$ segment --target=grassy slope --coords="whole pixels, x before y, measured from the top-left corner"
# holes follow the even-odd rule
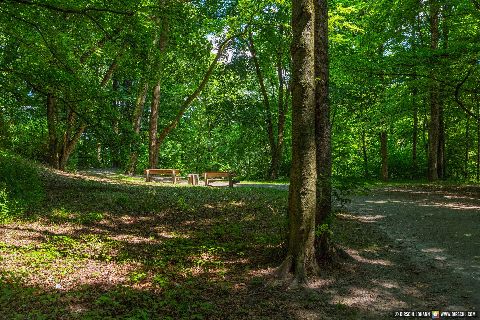
[[[104,178],[47,172],[44,177],[48,197],[44,205],[20,220],[0,226],[0,319],[271,319],[383,319],[395,309],[424,306],[427,283],[413,282],[400,252],[393,252],[382,236],[375,233],[370,226],[346,214],[338,221],[335,232],[336,241],[349,253],[349,257],[324,270],[322,277],[312,283],[312,289],[285,289],[269,277],[284,255],[283,237],[286,229],[286,192],[281,190],[253,188],[212,188],[150,184],[118,177]]]

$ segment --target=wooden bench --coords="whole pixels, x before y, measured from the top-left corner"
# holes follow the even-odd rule
[[[208,186],[210,182],[215,181],[223,181],[227,179],[229,183],[229,187],[233,187],[233,178],[236,174],[229,172],[205,172],[204,174],[204,178],[205,186]]]
[[[172,183],[175,184],[177,183],[178,176],[180,172],[180,170],[176,169],[146,169],[144,172],[146,176],[146,182],[152,181],[151,180],[151,176],[154,175],[168,175],[172,177]]]

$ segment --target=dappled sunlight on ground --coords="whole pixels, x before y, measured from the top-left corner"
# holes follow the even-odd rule
[[[0,286],[9,289],[8,303],[0,306],[12,314],[17,311],[30,316],[36,312],[44,312],[54,319],[134,317],[145,312],[153,317],[166,315],[176,319],[202,317],[210,319],[252,319],[257,318],[280,319],[384,319],[393,309],[434,307],[438,301],[447,303],[451,294],[442,292],[434,285],[439,271],[429,265],[417,264],[403,247],[386,237],[378,229],[391,217],[373,207],[371,212],[356,214],[344,212],[338,214],[333,234],[340,253],[332,264],[322,265],[320,276],[312,279],[308,287],[293,289],[273,276],[285,255],[286,213],[287,192],[273,188],[188,188],[157,183],[147,184],[142,183],[104,182],[108,177],[81,178],[63,175],[52,178],[48,193],[48,202],[40,213],[32,213],[30,219],[0,226]],[[421,253],[440,256],[450,253],[442,246],[429,246]],[[396,205],[400,203],[364,203],[361,211],[373,206]],[[475,239],[476,232],[462,232],[461,238]]]
[[[368,259],[361,256],[357,250],[349,249],[344,250],[354,259],[359,262],[364,263],[366,263],[376,265],[387,266],[391,266],[394,264],[390,261],[381,259]]]
[[[395,240],[396,244],[403,252],[408,253],[413,263],[427,267],[415,267],[414,271],[418,270],[420,275],[427,270],[438,275],[435,285],[437,291],[449,292],[460,305],[480,307],[480,297],[472,292],[480,291],[480,261],[474,257],[478,256],[480,245],[480,188],[468,187],[463,188],[430,186],[426,187],[411,188],[389,187],[377,190],[370,195],[354,197],[353,202],[348,206],[360,220],[366,216],[375,219],[379,215],[383,216],[378,225],[390,238]],[[457,290],[464,291],[463,295],[452,293],[453,288],[452,282],[458,282]],[[443,300],[448,304],[452,303],[452,298]]]

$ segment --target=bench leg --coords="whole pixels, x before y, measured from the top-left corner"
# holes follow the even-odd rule
[[[172,176],[172,180],[173,184],[176,184],[176,176],[174,173]]]
[[[229,176],[229,187],[233,187],[233,180],[231,176]]]
[[[150,175],[148,171],[147,170],[146,177],[146,182],[150,182]]]

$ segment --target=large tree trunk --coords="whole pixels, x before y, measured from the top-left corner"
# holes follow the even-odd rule
[[[288,212],[289,218],[289,228],[288,251],[287,256],[278,271],[282,276],[286,276],[291,270],[294,274],[296,283],[306,283],[308,274],[318,272],[318,266],[315,254],[315,224],[316,202],[316,169],[315,118],[315,84],[314,61],[314,0],[300,0],[292,2],[292,29],[293,33],[292,54],[293,63],[292,78],[292,164],[290,180]]]
[[[329,70],[328,47],[328,7],[327,0],[315,0],[315,77],[316,81],[315,96],[316,101],[315,114],[316,158],[317,186],[317,194],[316,215],[315,222],[317,230],[321,230],[332,210],[332,186],[331,182],[332,168],[331,145],[331,130],[329,96]],[[330,251],[329,236],[329,232],[323,232],[317,236],[317,258],[322,259],[327,257]]]
[[[140,139],[139,135],[141,127],[142,116],[147,93],[148,91],[148,83],[146,82],[141,88],[136,100],[135,107],[132,118],[132,121],[134,136],[132,149],[126,169],[126,174],[133,175],[136,169],[138,158],[138,144]]]
[[[388,136],[386,131],[382,131],[380,135],[381,145],[381,177],[382,181],[388,181]]]
[[[435,74],[434,66],[430,73],[432,79],[430,81],[430,114],[429,137],[428,160],[428,180],[433,181],[438,180],[439,145],[440,139],[440,109],[439,88],[438,83],[434,80]],[[430,20],[431,42],[431,51],[432,55],[435,54],[438,48],[439,38],[439,5],[437,0],[430,0]],[[430,65],[435,66],[435,57],[432,56]]]
[[[149,168],[156,168],[158,164],[158,152],[159,150],[157,140],[158,118],[158,110],[160,98],[160,82],[157,82],[154,88],[152,93],[152,97],[150,113],[149,140]]]

